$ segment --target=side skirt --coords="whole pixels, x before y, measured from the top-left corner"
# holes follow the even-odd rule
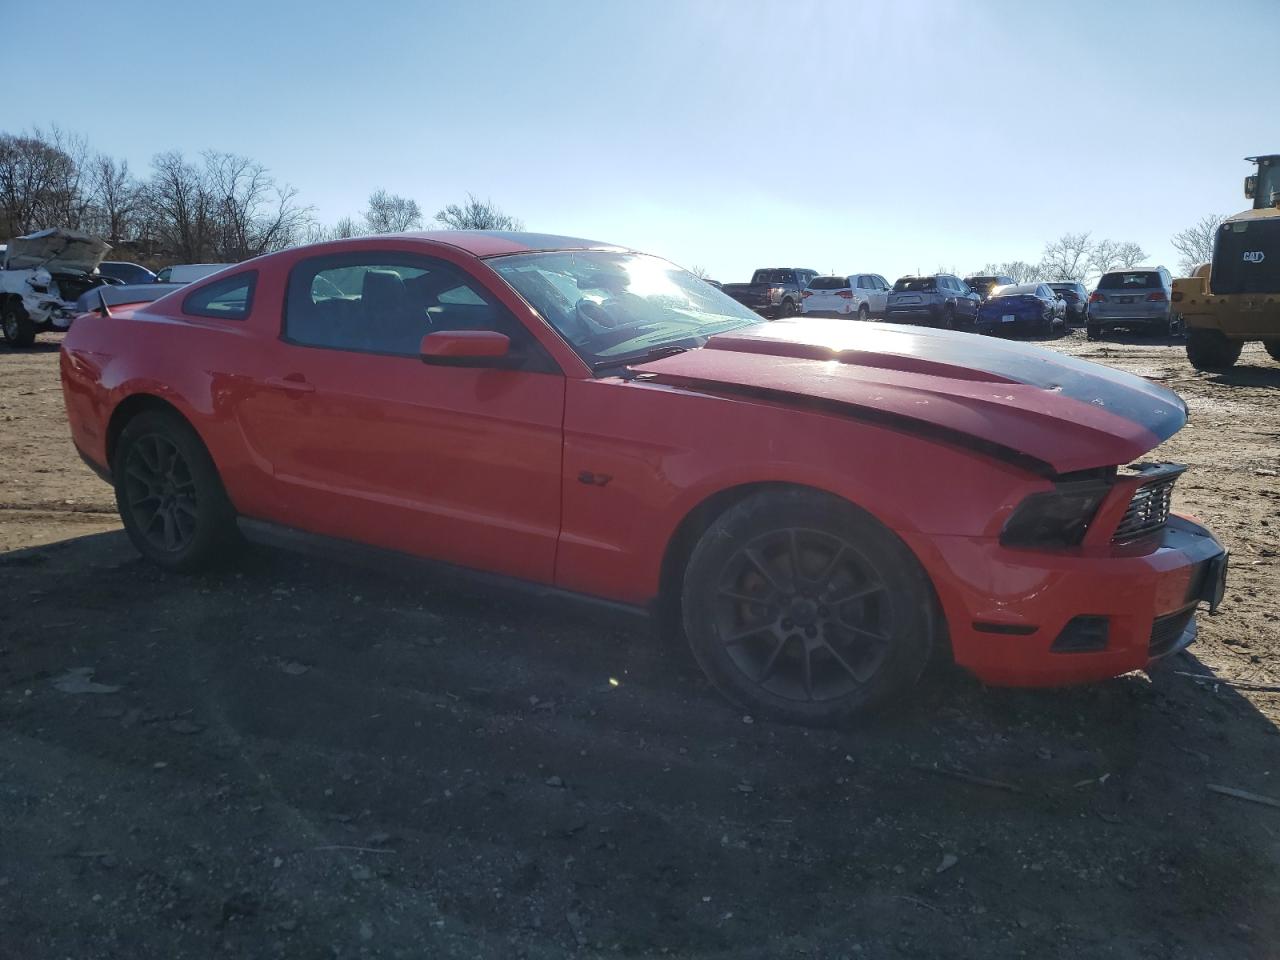
[[[635,606],[498,574],[475,570],[392,550],[307,532],[263,521],[240,517],[237,522],[246,539],[258,544],[387,571],[396,576],[419,572],[440,585],[456,585],[460,591],[477,595],[519,595],[550,605],[567,601],[579,608],[615,620],[620,617],[656,623],[656,603],[645,606]]]

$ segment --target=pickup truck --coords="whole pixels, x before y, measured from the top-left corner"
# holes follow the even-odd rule
[[[750,309],[767,317],[787,317],[801,313],[802,293],[808,284],[818,274],[815,270],[799,268],[764,268],[755,271],[750,283],[723,284],[723,292]]]

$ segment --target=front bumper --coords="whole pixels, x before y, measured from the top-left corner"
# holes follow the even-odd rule
[[[906,536],[907,540],[930,572],[946,617],[955,660],[987,684],[1006,686],[1055,686],[1096,681],[1146,667],[1155,660],[1184,648],[1195,638],[1195,613],[1203,601],[1216,608],[1225,582],[1226,551],[1209,530],[1187,518],[1172,516],[1161,532],[1144,541],[1055,552],[1011,549],[990,538]]]

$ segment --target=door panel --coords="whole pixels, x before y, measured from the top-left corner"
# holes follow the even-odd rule
[[[277,346],[279,385],[265,384],[242,403],[239,418],[250,449],[270,467],[276,486],[277,516],[263,518],[315,532],[540,582],[551,582],[559,524],[561,447],[564,377],[555,374],[429,366],[414,359],[281,344]]]

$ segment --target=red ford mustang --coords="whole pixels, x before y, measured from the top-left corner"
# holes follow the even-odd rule
[[[1177,465],[1128,465],[1183,426],[1187,409],[1177,396],[1142,379],[1031,346],[947,331],[833,320],[765,321],[666,261],[615,246],[539,234],[452,232],[353,239],[284,251],[236,266],[151,303],[81,316],[62,345],[62,380],[73,440],[87,462],[113,483],[125,529],[143,556],[173,570],[195,570],[235,545],[242,529],[281,528],[378,547],[652,611],[686,634],[701,665],[726,697],[756,712],[807,723],[837,721],[905,692],[936,647],[990,684],[1051,685],[1094,680],[1140,668],[1193,640],[1197,605],[1222,599],[1227,555],[1207,529],[1168,513]]]

